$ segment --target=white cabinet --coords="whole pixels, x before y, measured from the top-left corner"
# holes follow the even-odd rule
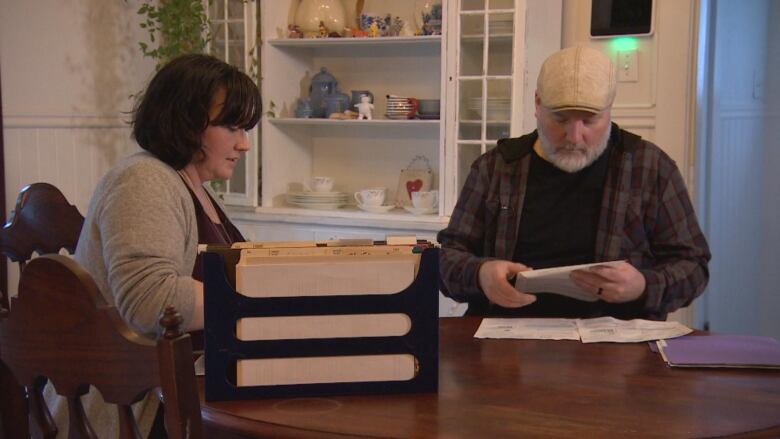
[[[273,104],[274,117],[262,117],[260,147],[251,153],[247,163],[261,163],[259,175],[262,189],[259,203],[252,210],[234,209],[230,211],[248,229],[270,223],[284,240],[322,224],[345,234],[391,230],[433,237],[447,222],[472,161],[496,144],[498,138],[522,134],[523,112],[534,110],[523,105],[534,88],[527,77],[537,75],[526,68],[537,64],[526,57],[527,28],[556,29],[560,43],[560,14],[542,14],[552,25],[525,26],[532,8],[548,9],[556,3],[559,12],[561,0],[444,0],[442,36],[304,39],[287,39],[287,27],[294,17],[298,0],[259,0],[261,22],[261,82],[265,111]],[[307,209],[288,205],[285,194],[299,190],[314,176],[329,176],[335,180],[335,190],[350,194],[368,187],[387,187],[390,199],[394,199],[400,172],[415,156],[426,156],[434,173],[433,187],[441,192],[438,210],[429,215],[413,215],[399,208],[386,213],[361,212],[354,205],[332,210]],[[371,90],[375,97],[374,120],[295,119],[294,114],[298,99],[309,95],[310,79],[324,67],[338,80],[341,91]],[[440,120],[391,120],[384,118],[387,94],[442,100]],[[366,12],[397,15],[414,25],[414,0],[367,0]],[[355,2],[344,0],[345,6],[354,8]],[[248,172],[244,179],[254,178]]]
[[[445,88],[443,64],[444,40],[441,36],[359,38],[285,39],[288,20],[297,2],[287,1],[264,2],[261,14],[263,18],[262,80],[264,102],[267,107],[273,101],[277,117],[262,119],[262,198],[260,212],[309,215],[308,209],[290,206],[286,203],[286,193],[299,191],[314,176],[330,176],[336,181],[334,190],[351,194],[361,189],[372,187],[388,188],[388,197],[394,200],[400,172],[416,155],[427,157],[434,174],[433,189],[445,187],[444,177],[448,171],[444,165],[444,125],[438,120],[392,120],[385,118],[386,96],[390,94],[426,99],[441,99]],[[374,117],[373,121],[361,120],[298,119],[294,114],[298,99],[309,95],[308,85],[322,67],[338,80],[341,91],[349,95],[352,90],[370,90],[374,95]],[[446,213],[442,207],[433,214],[415,217],[400,208],[383,214],[362,212],[352,205],[331,211],[319,211],[322,215],[340,217],[346,220],[375,218],[379,221],[420,222],[446,224]],[[376,12],[397,15],[412,20],[413,1],[388,2],[385,9]]]

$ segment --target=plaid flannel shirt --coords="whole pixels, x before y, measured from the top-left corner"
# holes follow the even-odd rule
[[[612,150],[609,162],[595,244],[594,261],[626,260],[639,270],[646,279],[646,291],[637,301],[618,305],[625,309],[616,313],[605,311],[623,318],[643,318],[663,320],[668,313],[691,303],[704,289],[709,278],[708,263],[711,256],[706,240],[699,226],[683,179],[673,160],[657,146],[612,124],[609,146]],[[491,259],[513,260],[527,181],[531,154],[538,133],[534,132],[523,137],[499,140],[498,146],[475,161],[453,212],[448,227],[439,232],[437,239],[441,245],[440,267],[443,293],[458,301],[485,301],[485,296],[478,284],[478,271],[482,263]]]

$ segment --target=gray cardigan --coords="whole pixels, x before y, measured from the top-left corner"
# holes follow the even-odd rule
[[[147,152],[141,152],[122,160],[100,180],[93,194],[78,244],[75,258],[93,277],[108,302],[116,306],[124,320],[138,331],[151,338],[156,338],[158,331],[158,316],[167,304],[173,304],[184,318],[184,328],[189,326],[195,304],[194,281],[191,276],[196,256],[198,239],[196,218],[192,198],[181,178],[174,169]]]

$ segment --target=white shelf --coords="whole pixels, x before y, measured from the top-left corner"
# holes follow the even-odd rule
[[[286,38],[276,39],[268,41],[271,46],[282,47],[301,47],[305,48],[322,47],[366,46],[385,45],[395,45],[400,46],[437,45],[441,44],[441,35],[432,35],[430,36],[396,37],[379,37],[369,38],[365,37],[357,38],[353,37],[333,38],[300,38],[294,39]]]
[[[513,37],[513,34],[497,33],[492,33],[487,36],[491,42],[500,41],[512,41]],[[484,34],[471,34],[467,35],[461,35],[461,41],[466,42],[480,42],[484,41]]]
[[[232,219],[243,221],[254,221],[297,224],[311,224],[340,226],[421,230],[436,232],[446,227],[449,221],[449,216],[429,215],[413,215],[401,209],[397,209],[387,213],[371,213],[362,211],[353,206],[338,209],[328,210],[309,209],[285,206],[278,207],[263,207],[251,208],[229,207],[228,212]]]
[[[485,121],[486,125],[491,126],[507,125],[511,124],[511,120],[495,120],[489,119]],[[459,121],[462,125],[480,125],[483,121],[479,119],[463,119]]]
[[[405,120],[377,119],[367,120],[344,120],[320,118],[269,118],[269,122],[276,125],[313,126],[331,126],[360,127],[434,127],[438,128],[440,124],[441,120],[421,120],[417,119]]]

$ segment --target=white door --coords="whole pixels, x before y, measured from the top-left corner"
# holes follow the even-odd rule
[[[695,310],[697,326],[724,333],[769,335],[780,339],[780,284],[776,281],[780,266],[780,169],[780,88],[776,80],[780,75],[780,2],[771,0],[712,0],[702,2],[701,50],[707,55],[700,57],[700,94],[698,111],[700,123],[696,130],[699,135],[699,210],[712,252],[710,284]]]

